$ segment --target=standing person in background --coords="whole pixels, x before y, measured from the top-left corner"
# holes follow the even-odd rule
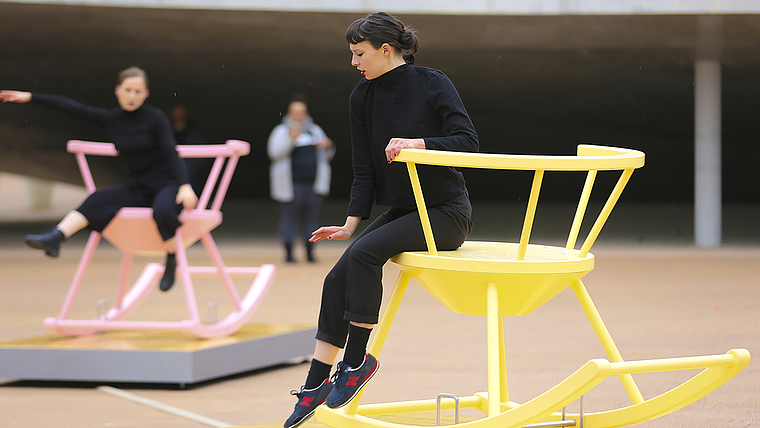
[[[25,242],[32,247],[43,250],[48,256],[55,257],[59,255],[60,243],[78,231],[86,227],[101,233],[122,207],[152,207],[154,219],[165,244],[167,255],[164,274],[160,282],[160,289],[167,292],[174,282],[176,271],[176,230],[181,224],[178,217],[182,208],[189,209],[195,208],[198,199],[189,183],[184,163],[176,151],[176,145],[169,121],[163,111],[143,103],[149,94],[147,73],[136,67],[131,67],[119,73],[115,93],[119,106],[110,110],[86,106],[65,97],[18,91],[0,90],[0,98],[3,102],[24,103],[30,102],[54,108],[81,118],[104,128],[115,146],[128,174],[127,183],[97,190],[93,193],[75,210],[70,211],[58,224],[47,232],[39,235],[28,235]]]
[[[292,253],[298,227],[303,227],[302,236],[305,246],[308,262],[315,262],[314,243],[310,241],[312,231],[316,230],[319,211],[323,197],[329,195],[331,176],[330,162],[335,155],[335,146],[320,127],[314,123],[308,112],[304,97],[295,97],[288,107],[288,111],[281,123],[274,128],[268,139],[268,154],[272,162],[270,168],[270,183],[271,197],[281,204],[280,232],[286,253],[286,262],[292,263],[296,261]]]
[[[195,122],[189,115],[187,106],[182,103],[177,103],[170,109],[169,116],[175,140],[177,145],[192,144],[206,144],[207,142],[204,136],[198,128]],[[184,160],[187,168],[190,183],[197,193],[200,188],[201,190],[204,183],[200,182],[203,170],[209,160],[204,158],[189,158]]]
[[[366,349],[373,326],[378,322],[383,290],[382,281],[383,266],[391,257],[406,251],[423,251],[427,248],[406,165],[392,162],[404,148],[455,151],[478,151],[478,136],[455,87],[443,72],[429,68],[414,66],[414,55],[420,46],[415,31],[387,13],[379,12],[358,20],[349,26],[345,36],[352,55],[351,63],[363,76],[351,94],[349,104],[353,168],[354,173],[346,221],[343,226],[322,227],[313,232],[312,241],[350,239],[361,221],[369,216],[374,201],[390,208],[364,229],[348,247],[324,280],[314,356],[304,384],[299,391],[291,391],[299,398],[293,412],[284,424],[285,428],[294,428],[307,420],[322,402],[330,408],[338,408],[348,403],[377,372],[380,363]],[[472,229],[470,200],[463,175],[453,168],[427,166],[418,170],[427,206],[429,219],[440,250],[454,250],[464,242]],[[343,357],[331,379],[330,372],[340,350],[345,346]]]

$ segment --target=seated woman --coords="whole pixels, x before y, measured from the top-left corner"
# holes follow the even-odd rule
[[[151,207],[159,232],[164,240],[167,253],[165,273],[160,283],[160,289],[167,292],[174,283],[176,267],[176,246],[174,236],[181,223],[178,218],[182,208],[193,209],[197,203],[197,198],[190,184],[184,163],[176,151],[176,144],[168,118],[162,111],[144,103],[149,94],[147,73],[138,68],[132,67],[124,70],[119,74],[115,92],[119,107],[109,110],[86,106],[64,97],[27,92],[0,90],[0,99],[4,102],[26,103],[30,101],[63,111],[105,128],[127,170],[128,178],[126,183],[95,191],[75,210],[70,211],[54,228],[40,235],[28,235],[25,242],[32,247],[44,250],[48,256],[58,257],[61,242],[85,227],[100,232],[104,229],[122,207]]]

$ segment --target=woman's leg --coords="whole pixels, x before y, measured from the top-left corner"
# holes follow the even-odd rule
[[[294,201],[281,203],[280,206],[280,233],[282,241],[286,251],[286,262],[291,263],[295,262],[293,255],[293,244],[295,233],[295,226],[296,201],[294,197]]]
[[[347,263],[346,276],[346,311],[343,318],[357,323],[374,324],[378,322],[380,305],[382,300],[382,268],[391,257],[406,251],[425,251],[427,247],[418,212],[415,210],[398,216],[384,225],[366,234],[351,247]],[[441,250],[452,250],[458,248],[470,233],[469,220],[443,209],[434,208],[427,211],[434,234],[437,247]]]
[[[344,318],[346,307],[346,294],[347,272],[350,252],[354,245],[362,240],[365,235],[389,222],[394,218],[389,211],[381,215],[362,231],[359,235],[347,248],[324,279],[318,325],[317,339],[331,344],[342,349],[345,345],[349,327],[349,321]]]
[[[80,230],[88,226],[89,222],[85,216],[78,211],[72,210],[64,216],[64,218],[60,221],[56,227],[62,233],[65,238],[68,238]]]
[[[160,234],[161,234],[167,254],[164,274],[160,282],[160,291],[168,291],[173,285],[175,281],[176,269],[176,245],[175,238],[176,230],[181,224],[178,217],[183,206],[176,204],[176,197],[178,189],[178,185],[168,185],[157,192],[152,202],[153,216]]]
[[[48,256],[58,257],[61,242],[83,228],[88,227],[100,233],[122,207],[140,203],[141,199],[125,185],[119,185],[96,191],[88,196],[77,210],[70,211],[56,226],[47,232],[39,235],[27,235],[25,240],[31,247],[44,250]]]

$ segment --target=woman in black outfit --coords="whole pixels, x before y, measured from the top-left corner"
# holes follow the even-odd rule
[[[195,207],[197,198],[189,183],[185,167],[176,150],[176,144],[169,121],[161,110],[143,103],[149,94],[147,73],[138,68],[132,67],[122,71],[119,75],[115,93],[120,107],[109,110],[86,106],[64,97],[17,91],[0,91],[0,101],[23,103],[31,102],[51,107],[74,115],[105,128],[127,170],[128,178],[126,183],[96,191],[87,198],[78,209],[69,212],[52,230],[40,235],[27,235],[26,242],[32,247],[44,250],[48,256],[58,257],[60,242],[85,227],[101,232],[122,207],[152,207],[155,220],[167,251],[166,269],[159,288],[165,292],[173,285],[176,267],[174,235],[180,224],[178,216],[182,208],[191,209]]]
[[[402,163],[391,163],[402,148],[462,151],[477,151],[479,146],[477,134],[457,92],[450,80],[441,71],[412,65],[419,45],[414,30],[405,26],[393,16],[380,12],[358,20],[349,27],[346,35],[352,55],[352,63],[364,76],[350,96],[350,112],[354,175],[346,223],[342,226],[323,227],[313,232],[312,241],[350,238],[361,220],[369,217],[373,201],[390,208],[365,229],[350,245],[325,279],[318,325],[316,349],[306,381],[299,391],[291,391],[300,398],[284,427],[290,428],[300,425],[323,403],[332,408],[341,407],[351,400],[380,367],[374,356],[366,353],[369,335],[378,318],[382,295],[382,267],[392,257],[402,252],[427,249],[406,166]],[[443,250],[454,250],[462,244],[471,231],[471,207],[463,175],[454,168],[423,166],[418,169],[437,245]],[[344,356],[330,382],[329,373],[340,349],[345,346]]]

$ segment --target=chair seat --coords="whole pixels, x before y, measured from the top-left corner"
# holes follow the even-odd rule
[[[137,208],[132,207],[121,209],[104,230],[103,235],[114,245],[123,251],[129,253],[137,253],[148,254],[165,252],[164,242],[153,219],[153,212],[151,208]],[[179,219],[182,224],[178,229],[182,234],[184,248],[188,247],[197,241],[204,234],[212,230],[222,222],[222,212],[215,210],[185,210],[180,214]]]
[[[528,314],[592,270],[594,266],[594,256],[590,252],[584,257],[578,257],[579,251],[552,246],[528,245],[525,260],[517,260],[518,243],[468,241],[455,251],[439,251],[437,256],[432,256],[425,252],[406,252],[393,257],[391,261],[451,310],[458,313],[477,315],[486,315],[486,286],[490,283],[496,283],[499,296],[499,310],[501,316],[516,316]]]

